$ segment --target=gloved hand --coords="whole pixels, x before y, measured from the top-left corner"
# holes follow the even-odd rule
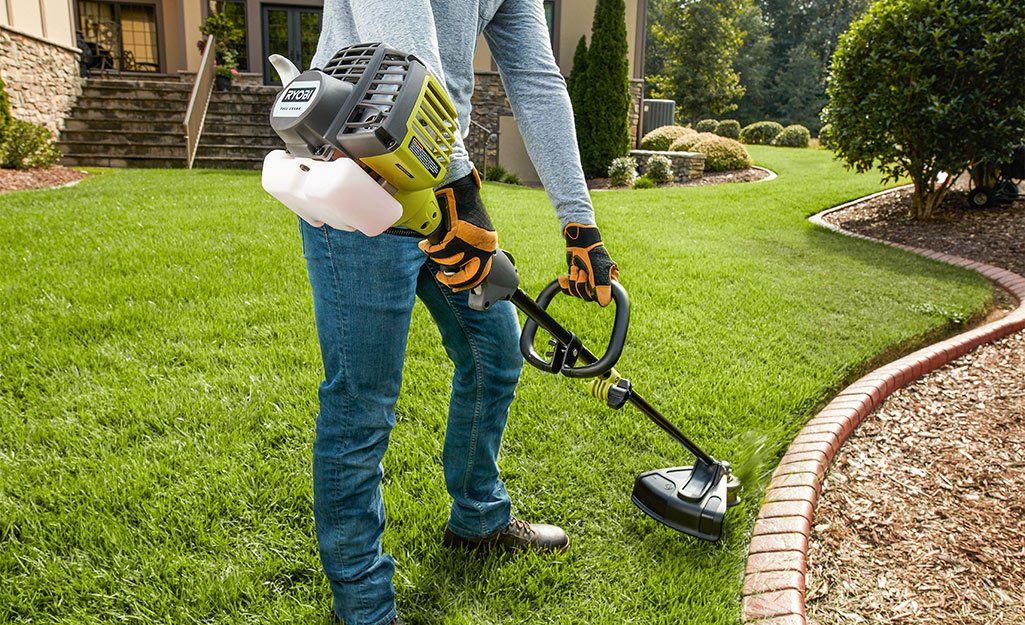
[[[596,301],[603,307],[608,305],[612,299],[611,288],[611,280],[619,281],[618,267],[612,260],[602,242],[600,232],[596,226],[570,223],[563,229],[567,247],[567,263],[569,267],[569,276],[559,276],[559,283],[563,292],[589,301]]]
[[[420,249],[443,268],[435,275],[438,281],[456,291],[469,290],[485,280],[491,268],[492,257],[498,246],[497,234],[480,197],[480,181],[475,171],[438,189],[435,193],[441,210],[447,214],[449,230],[440,243],[432,244],[426,240],[419,242]]]

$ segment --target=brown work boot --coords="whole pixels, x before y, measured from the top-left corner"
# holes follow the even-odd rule
[[[541,524],[531,524],[514,518],[505,529],[490,537],[476,539],[466,538],[458,535],[446,528],[442,545],[449,548],[470,549],[488,549],[495,548],[541,552],[546,551],[564,553],[569,547],[569,538],[565,532],[557,526]]]

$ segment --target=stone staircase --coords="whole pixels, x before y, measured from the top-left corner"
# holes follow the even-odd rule
[[[130,78],[97,78],[89,77],[60,134],[59,145],[64,155],[62,164],[70,166],[163,168],[181,168],[186,166],[185,146],[182,125],[192,83],[182,82],[175,77],[138,79]],[[213,91],[194,164],[198,168],[259,169],[266,152],[283,146],[268,124],[268,114],[276,91],[274,87],[234,85],[229,92]]]

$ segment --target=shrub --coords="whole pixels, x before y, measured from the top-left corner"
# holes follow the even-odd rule
[[[485,173],[485,180],[494,181],[502,181],[508,174],[507,170],[503,167],[499,165],[486,166]]]
[[[645,150],[661,151],[665,151],[669,150],[672,143],[677,139],[687,135],[697,133],[694,129],[688,127],[677,125],[666,125],[655,129],[644,135],[641,141],[641,148]]]
[[[698,122],[695,126],[695,130],[700,133],[701,132],[714,133],[718,125],[718,121],[713,119],[705,119]]]
[[[704,170],[710,172],[743,169],[749,168],[753,162],[748,152],[738,141],[724,137],[713,135],[702,139],[693,146],[693,150],[706,155]]]
[[[783,129],[782,125],[773,121],[762,121],[753,123],[743,128],[740,134],[740,141],[747,144],[768,145]]]
[[[583,81],[583,100],[581,108],[586,122],[587,136],[578,137],[583,168],[587,177],[599,177],[607,171],[613,160],[629,152],[629,110],[630,106],[628,48],[626,25],[626,8],[624,0],[596,0],[590,45],[587,51],[587,66]]]
[[[13,119],[4,130],[2,141],[0,145],[0,167],[7,168],[24,169],[38,167],[48,167],[54,164],[61,158],[62,154],[55,144],[51,132],[44,127],[21,120]]]
[[[717,135],[737,140],[740,136],[741,128],[740,123],[736,120],[724,120],[719,123],[714,131]]]
[[[656,183],[666,183],[674,180],[674,174],[672,168],[670,159],[665,156],[656,154],[649,157],[645,165],[645,177]]]
[[[658,185],[651,179],[645,176],[637,178],[633,185],[633,189],[647,189],[654,188]]]
[[[507,184],[516,185],[523,185],[521,177],[517,174],[513,173],[507,173],[501,181]]]
[[[573,66],[567,81],[567,88],[574,114],[574,124],[577,138],[578,146],[582,146],[589,136],[590,132],[584,110],[584,103],[586,99],[587,45],[585,35],[581,35],[573,59]]]
[[[820,146],[829,149],[833,149],[832,134],[832,124],[825,124],[820,128],[818,137]]]
[[[608,170],[608,174],[610,186],[616,187],[627,186],[631,186],[637,178],[636,163],[633,157],[620,157],[613,160]]]
[[[0,78],[0,137],[2,137],[4,130],[12,120],[8,95],[6,91],[4,82]]]
[[[695,134],[690,134],[674,141],[670,148],[671,151],[694,151],[693,146],[704,139],[718,136],[713,133],[693,133]]]
[[[789,147],[804,148],[808,147],[810,140],[810,131],[805,127],[799,124],[795,124],[786,127],[771,141],[771,145],[779,147]]]
[[[1025,41],[1025,1],[938,0],[889,0],[877,3],[841,37],[830,68],[827,90],[830,100],[822,119],[829,124],[836,153],[848,166],[862,173],[879,167],[886,182],[908,177],[915,184],[911,206],[912,217],[927,220],[944,198],[955,176],[940,177],[941,172],[963,172],[975,163],[1000,162],[1025,133]]]

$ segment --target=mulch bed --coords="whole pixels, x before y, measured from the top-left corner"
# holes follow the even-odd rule
[[[658,188],[675,187],[687,187],[738,182],[752,182],[769,177],[771,173],[761,169],[749,168],[747,169],[707,173],[698,178],[689,179],[682,182],[673,182],[658,185]],[[610,188],[608,178],[587,179],[588,188],[598,190]]]
[[[75,182],[91,175],[85,172],[62,166],[57,165],[46,168],[40,168],[24,170],[0,169],[0,193],[19,190],[45,188],[60,186]]]
[[[976,350],[894,393],[860,426],[842,448],[828,474],[815,515],[810,545],[806,600],[811,624],[886,623],[1025,624],[1025,335],[1019,333]],[[963,186],[944,203],[936,219],[922,224],[908,218],[909,191],[826,217],[843,228],[879,238],[940,251],[1025,273],[1025,201],[984,211],[966,209]]]

